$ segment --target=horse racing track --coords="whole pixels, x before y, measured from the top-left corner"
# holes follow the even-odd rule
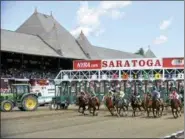
[[[160,118],[146,118],[146,116],[142,115],[135,117],[131,117],[131,111],[127,117],[121,117],[119,118],[115,116],[110,116],[109,112],[105,110],[100,110],[98,116],[94,116],[88,115],[84,116],[77,112],[77,108],[75,109],[65,110],[51,111],[47,108],[40,108],[36,111],[32,112],[26,112],[16,111],[5,113],[1,113],[1,136],[9,138],[15,137],[26,138],[35,138],[39,137],[46,138],[52,137],[69,138],[74,138],[78,137],[80,138],[95,137],[93,138],[107,137],[111,138],[116,137],[131,138],[138,137],[142,138],[146,137],[150,137],[154,138],[163,137],[184,129],[184,115],[183,115],[177,119],[174,119],[171,113],[164,115]]]

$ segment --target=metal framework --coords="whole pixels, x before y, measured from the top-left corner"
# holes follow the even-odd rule
[[[159,80],[164,80],[162,81],[169,80],[184,80],[184,69],[152,69],[150,70],[61,70],[56,77],[54,81],[55,81],[55,84],[60,84],[61,82],[68,81],[70,82],[75,81],[81,82],[82,81],[105,81],[111,81],[115,80],[122,81],[132,81],[137,80],[141,81],[144,80],[152,80],[150,81]]]
[[[67,96],[71,99],[70,100],[71,103],[75,103],[76,93],[80,91],[81,90],[85,90],[89,92],[94,92],[100,98],[98,99],[102,99],[103,95],[108,92],[109,88],[112,86],[116,86],[118,85],[125,93],[125,94],[127,98],[132,91],[133,90],[138,90],[138,91],[143,97],[143,91],[146,92],[150,92],[153,86],[159,87],[161,83],[163,87],[160,90],[164,93],[162,93],[161,97],[166,101],[168,97],[169,90],[168,90],[171,85],[170,81],[171,82],[173,82],[175,86],[177,86],[178,90],[180,90],[180,84],[184,79],[184,69],[152,69],[150,70],[61,70],[56,77],[54,81],[56,86],[67,87],[67,95],[63,93],[59,96],[63,97]]]

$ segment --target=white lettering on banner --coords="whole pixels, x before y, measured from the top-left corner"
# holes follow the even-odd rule
[[[123,59],[119,60],[121,59],[113,60],[102,60],[102,69],[145,69],[160,68],[158,69],[162,68],[162,59],[156,58],[149,59],[143,58],[145,59]]]
[[[85,68],[90,67],[90,62],[84,62],[82,63],[78,63],[77,66],[79,68]]]

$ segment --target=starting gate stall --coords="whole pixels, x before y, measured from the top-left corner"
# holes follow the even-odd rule
[[[79,92],[82,89],[89,92],[95,92],[98,97],[100,97],[106,93],[112,87],[116,88],[117,87],[121,89],[121,90],[125,92],[126,96],[129,96],[132,91],[137,91],[142,97],[144,92],[151,92],[154,85],[161,93],[161,97],[166,100],[169,94],[169,82],[173,81],[177,86],[178,90],[185,88],[181,84],[184,79],[184,58],[140,58],[136,59],[118,59],[110,60],[112,59],[96,60],[77,60],[73,61],[73,70],[61,70],[54,80],[62,86],[62,82],[69,82],[69,84],[73,86],[72,92],[69,87],[67,91],[69,96],[71,95],[75,96],[75,92]]]

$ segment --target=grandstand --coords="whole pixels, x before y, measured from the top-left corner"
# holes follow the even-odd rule
[[[62,26],[56,20],[53,15],[47,15],[39,13],[36,9],[33,14],[20,26],[17,30],[13,31],[2,29],[1,30],[1,78],[13,78],[11,77],[20,78],[47,78],[53,79],[59,71],[61,69],[72,69],[72,61],[75,59],[104,59],[108,58],[113,59],[152,57],[156,57],[150,49],[147,51],[145,56],[137,55],[132,53],[111,49],[100,47],[95,46],[90,43],[87,38],[83,33],[83,30],[79,35],[79,37],[75,38]]]

